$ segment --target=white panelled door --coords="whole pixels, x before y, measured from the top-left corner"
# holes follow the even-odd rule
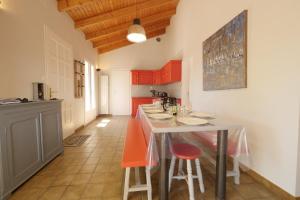
[[[100,113],[103,114],[109,114],[109,84],[109,80],[108,75],[101,75],[100,78],[100,98],[99,96],[100,102]]]
[[[130,107],[131,105],[131,94],[130,75],[130,71],[128,70],[112,70],[110,74],[110,83],[111,87],[110,94],[111,105],[111,109],[110,109],[113,115],[130,115],[131,111]]]
[[[73,75],[73,60],[72,47],[65,42],[58,36],[50,30],[45,25],[45,66],[46,82],[47,86],[51,88],[51,94],[52,98],[64,99],[62,106],[62,122],[63,126],[64,136],[68,136],[74,132],[73,111],[74,100],[73,95],[74,90]]]

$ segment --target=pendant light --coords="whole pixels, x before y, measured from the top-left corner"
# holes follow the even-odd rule
[[[141,26],[141,22],[139,18],[136,17],[133,21],[133,24],[129,27],[128,31],[127,38],[130,42],[137,43],[141,43],[147,40],[144,28]],[[137,14],[137,7],[136,9],[136,16]]]
[[[135,18],[133,21],[133,25],[130,26],[128,30],[128,33],[127,38],[130,42],[139,43],[143,42],[147,40],[144,28],[140,25],[140,20],[139,18]]]

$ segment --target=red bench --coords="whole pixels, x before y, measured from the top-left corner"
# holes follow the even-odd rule
[[[126,168],[125,175],[124,192],[123,196],[123,200],[127,200],[129,192],[147,191],[148,196],[148,200],[152,200],[152,189],[151,184],[150,167],[148,167],[147,156],[148,143],[149,139],[149,135],[144,134],[142,127],[139,120],[135,119],[129,119],[128,124],[127,133],[124,145],[123,156],[121,164],[121,168]],[[146,184],[141,184],[139,176],[139,167],[146,167]],[[130,174],[130,170],[134,166],[135,170],[136,185],[130,187],[129,184]]]
[[[238,184],[240,183],[239,176],[240,178],[239,163],[237,155],[238,141],[239,140],[234,140],[230,138],[228,138],[227,153],[229,156],[233,157],[233,170],[227,172],[227,176],[232,176],[234,177],[234,181],[237,185]],[[213,132],[205,132],[193,133],[194,137],[195,140],[199,142],[207,149],[214,153],[218,152],[217,151],[217,132],[215,131]],[[213,162],[214,164],[216,163],[214,162]]]

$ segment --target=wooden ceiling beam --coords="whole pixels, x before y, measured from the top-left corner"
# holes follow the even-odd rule
[[[150,0],[130,6],[115,10],[105,13],[101,14],[88,18],[76,21],[75,23],[75,27],[80,29],[100,23],[108,20],[112,20],[114,18],[131,15],[135,14],[137,10],[139,11],[147,9],[156,8],[160,7],[164,5],[173,4],[178,4],[179,0]]]
[[[96,48],[102,48],[100,47],[105,46],[109,43],[111,43],[116,41],[120,41],[126,39],[127,33],[128,26],[122,33],[116,34],[115,35],[115,36],[107,38],[104,38],[93,43],[93,47]],[[147,32],[150,36],[151,34],[151,33],[156,31],[159,30],[165,29],[169,24],[170,26],[170,20],[165,20],[163,21],[155,23],[157,24],[152,24],[149,26],[145,26],[146,35],[148,36]]]
[[[82,6],[82,5],[94,2],[96,0],[57,0],[57,6],[59,11],[61,12],[66,11]]]
[[[103,38],[121,31],[122,30],[128,30],[129,26],[133,23],[131,21],[129,22],[123,23],[103,30],[86,34],[86,39],[89,40],[93,40]],[[146,26],[152,23],[160,21],[166,19],[170,19],[175,13],[176,15],[176,8],[173,9],[161,12],[161,13],[141,18],[141,22],[142,26]]]
[[[100,48],[98,48],[98,53],[100,54],[108,52],[113,50],[119,48],[133,44],[126,39],[123,40],[114,42],[113,42],[104,46]],[[154,38],[152,37],[157,37],[157,36],[165,34],[166,30],[167,29],[160,29],[147,34],[147,39]]]

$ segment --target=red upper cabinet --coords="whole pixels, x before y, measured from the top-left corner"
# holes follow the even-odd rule
[[[171,66],[171,82],[177,82],[181,81],[182,71],[182,61],[180,60],[173,60],[169,62]]]
[[[132,77],[132,84],[135,85],[153,85],[153,71],[147,70],[133,70],[131,71]]]
[[[176,82],[181,81],[181,60],[171,60],[162,68],[161,73],[162,84],[166,84]]]
[[[153,71],[147,70],[143,70],[139,72],[139,84],[144,85],[153,85]]]
[[[181,64],[181,60],[170,60],[162,69],[158,70],[132,70],[132,84],[135,85],[156,85],[172,83],[181,81],[181,71],[182,69]]]
[[[131,71],[132,84],[134,85],[138,85],[139,83],[139,74],[137,70],[132,70],[134,71]]]
[[[154,71],[153,72],[153,84],[156,85],[160,85],[161,83],[161,70],[156,70]]]

